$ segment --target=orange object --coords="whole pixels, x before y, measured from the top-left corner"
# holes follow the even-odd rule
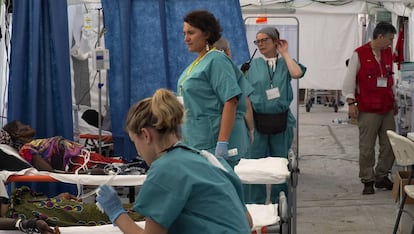
[[[259,24],[263,23],[267,23],[267,17],[257,17],[256,19],[256,23]]]
[[[48,175],[12,175],[8,177],[7,182],[59,182],[59,181]]]
[[[97,140],[99,139],[99,135],[91,134],[80,134],[80,138],[83,139],[90,139]],[[101,137],[102,141],[107,142],[112,142],[112,136],[110,135],[102,135]]]

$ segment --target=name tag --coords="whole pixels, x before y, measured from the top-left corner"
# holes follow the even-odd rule
[[[270,100],[280,97],[280,93],[278,87],[274,88],[273,88],[266,90],[267,99]]]
[[[382,77],[378,77],[380,78],[377,78],[377,87],[387,87],[387,78]]]

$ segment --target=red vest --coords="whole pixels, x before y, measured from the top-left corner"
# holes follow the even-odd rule
[[[393,90],[393,86],[394,82],[392,74],[392,52],[391,48],[386,48],[381,51],[381,65],[377,62],[369,42],[368,43],[356,49],[360,62],[360,68],[356,76],[357,88],[355,95],[359,111],[382,114],[393,110],[395,102]],[[378,87],[377,82],[379,77],[383,77],[387,78],[387,87]]]

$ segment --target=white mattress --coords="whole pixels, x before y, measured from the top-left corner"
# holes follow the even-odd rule
[[[61,227],[59,228],[62,234],[81,234],[79,233],[86,234],[102,234],[109,233],[107,234],[118,233],[122,233],[120,229],[119,228],[112,225],[113,224],[107,224],[109,225],[93,226],[81,226],[65,227]],[[21,234],[23,233],[17,230],[0,230],[0,234]],[[142,228],[146,227],[145,226],[145,221],[140,221],[142,222],[135,222]]]
[[[265,157],[267,158],[253,159],[241,159],[238,165],[234,169],[236,173],[244,184],[280,184],[285,183],[290,175],[290,171],[288,169],[288,161],[286,158],[276,157]]]
[[[286,182],[286,180],[290,175],[287,165],[289,164],[287,158],[271,157],[256,159],[241,159],[239,163],[235,168],[235,172],[240,178],[243,183],[250,184],[278,184]],[[73,184],[94,185],[106,184],[120,186],[133,186],[142,185],[147,175],[89,175],[83,174],[79,175],[73,174],[67,174],[53,173],[42,171],[40,172],[33,168],[29,168],[21,171],[0,171],[0,179],[5,182],[10,175],[48,175],[60,181]]]
[[[18,172],[14,171],[0,171],[0,178],[5,182],[9,176],[14,175],[47,175],[62,182],[74,184],[91,185],[95,185],[106,184],[120,186],[131,186],[142,185],[147,175],[102,175],[72,174],[68,174],[54,173],[43,171],[38,171],[33,168],[29,168]]]
[[[258,204],[246,204],[246,206],[248,210],[251,215],[253,222],[252,232],[253,231],[257,231],[261,229],[263,227],[272,225],[276,224],[280,222],[280,218],[278,215],[278,204],[270,204],[266,205]]]
[[[55,179],[66,183],[77,184],[79,189],[81,185],[97,185],[106,184],[116,186],[135,186],[142,185],[147,175],[91,175],[83,174],[79,175],[73,174],[66,174],[52,173],[44,171],[39,171],[34,168],[29,168],[19,171],[0,171],[0,178],[3,183],[0,183],[0,196],[8,197],[7,191],[5,187],[5,184],[9,176],[14,175],[47,175]]]
[[[290,175],[288,168],[288,161],[286,158],[274,157],[265,157],[267,158],[253,159],[241,159],[239,163],[235,168],[235,172],[240,178],[243,183],[248,184],[278,184],[285,183]],[[65,174],[53,173],[42,171],[40,172],[33,168],[29,168],[24,170],[16,172],[17,171],[0,171],[0,179],[5,183],[10,175],[48,175],[62,182],[81,185],[95,185],[106,184],[116,186],[135,186],[142,185],[147,175],[88,175],[84,174],[80,175],[72,174]],[[0,183],[0,196],[8,197],[3,183]]]

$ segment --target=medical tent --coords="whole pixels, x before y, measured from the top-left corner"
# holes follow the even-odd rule
[[[156,89],[164,87],[174,90],[180,73],[197,56],[188,52],[183,41],[182,28],[184,15],[194,9],[207,9],[218,17],[223,28],[223,34],[232,44],[236,62],[240,64],[249,58],[245,37],[243,21],[238,0],[212,1],[193,1],[190,5],[187,0],[161,1],[105,1],[101,2],[103,16],[101,24],[104,28],[105,43],[101,45],[110,50],[110,68],[107,72],[106,82],[97,84],[105,87],[109,94],[109,106],[112,118],[112,134],[116,154],[128,159],[136,158],[136,152],[123,128],[126,112],[133,103],[152,94]],[[69,49],[73,39],[69,33],[68,16],[68,4],[67,0],[35,1],[14,0],[12,14],[13,23],[9,22],[11,40],[7,59],[10,70],[10,79],[7,80],[8,95],[7,102],[7,119],[18,119],[38,129],[36,137],[49,137],[55,135],[60,135],[73,140],[73,123],[71,79],[71,65]],[[90,2],[84,1],[80,6],[87,6]],[[98,9],[86,9],[91,12]]]
[[[345,61],[362,42],[368,40],[371,27],[381,12],[390,12],[391,22],[397,27],[400,17],[406,17],[408,23],[406,42],[406,61],[411,61],[414,53],[412,48],[413,28],[413,4],[408,1],[324,1],[219,0],[215,1],[161,0],[155,1],[131,0],[127,1],[95,0],[54,0],[36,1],[14,0],[12,9],[7,15],[9,8],[4,1],[1,10],[1,22],[4,26],[1,49],[2,55],[1,99],[3,122],[7,119],[19,119],[35,127],[38,131],[38,137],[57,135],[73,138],[74,125],[73,110],[80,101],[88,100],[83,93],[76,90],[81,86],[92,95],[86,103],[95,109],[102,108],[105,115],[111,114],[111,128],[115,144],[115,153],[132,159],[136,154],[123,129],[123,124],[127,109],[136,101],[151,95],[157,88],[166,87],[175,90],[178,77],[181,72],[196,56],[185,49],[182,34],[182,17],[189,11],[195,9],[208,9],[219,18],[224,30],[223,34],[230,42],[235,63],[241,64],[248,60],[252,53],[252,40],[247,38],[245,24],[253,23],[257,27],[272,25],[289,26],[294,18],[297,45],[295,57],[308,68],[306,75],[298,84],[299,89],[340,89],[346,68]],[[109,69],[99,73],[88,68],[89,63],[84,61],[89,55],[82,46],[81,39],[89,37],[96,41],[88,44],[87,48],[92,49],[99,45],[109,51],[110,64]],[[82,21],[75,21],[70,17],[81,8],[83,14],[98,19],[98,25],[87,25],[98,30],[92,30],[82,36],[75,29],[84,27],[87,21],[85,16],[81,16]],[[82,70],[88,70],[87,76],[76,75],[78,80],[74,83],[74,74]],[[265,22],[258,22],[256,18],[266,18]],[[98,104],[98,97],[104,99]],[[78,70],[73,69],[74,62]]]
[[[304,89],[318,89],[341,90],[344,77],[346,70],[345,62],[352,54],[353,50],[369,39],[372,34],[372,30],[376,20],[382,20],[378,17],[387,13],[391,18],[391,23],[397,27],[398,17],[406,16],[409,21],[407,45],[406,61],[410,61],[413,57],[414,53],[414,49],[412,45],[412,40],[414,31],[413,22],[413,4],[408,1],[308,1],[304,0],[300,1],[264,1],[240,0],[243,17],[263,18],[267,18],[266,22],[257,24],[270,24],[283,25],[290,24],[286,19],[290,17],[296,18],[298,22],[299,40],[299,56],[300,62],[307,66],[308,70],[305,78],[300,80],[299,84],[299,88]]]

